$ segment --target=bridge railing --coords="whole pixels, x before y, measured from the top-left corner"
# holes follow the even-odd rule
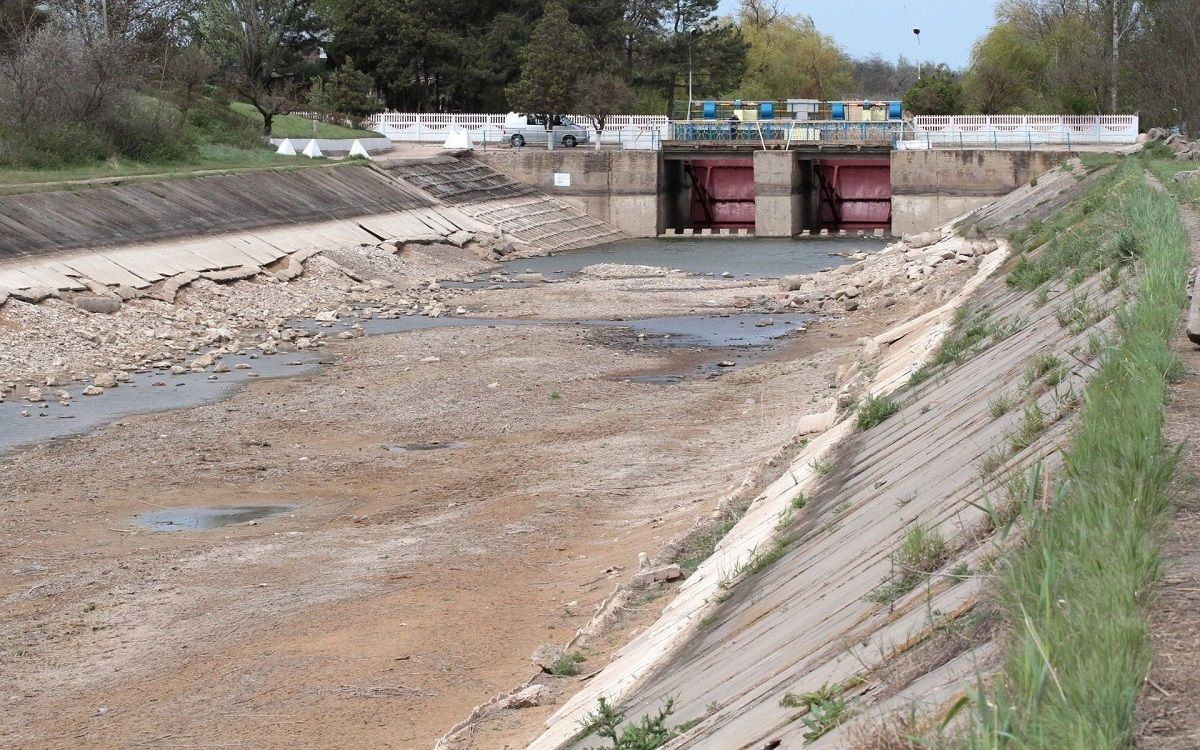
[[[477,146],[498,145],[507,141],[509,134],[504,131],[506,114],[486,113],[417,113],[388,111],[367,118],[365,127],[379,132],[395,142],[443,143],[455,126],[465,130]],[[600,140],[602,144],[616,145],[626,149],[658,149],[669,130],[669,120],[664,116],[640,115],[614,115],[607,118]],[[590,137],[595,140],[597,132],[589,115],[567,115],[578,125],[588,129]]]
[[[1070,148],[1080,145],[1122,145],[1136,143],[1140,118],[1135,115],[1062,116],[1054,115],[956,115],[952,116],[915,116],[911,128],[897,146],[903,149],[963,148],[1030,148],[1043,145],[1061,145]]]
[[[771,145],[826,143],[893,145],[903,136],[909,125],[902,121],[877,121],[865,122],[794,120],[763,120],[748,122],[713,120],[692,120],[671,122],[671,141],[692,142]]]

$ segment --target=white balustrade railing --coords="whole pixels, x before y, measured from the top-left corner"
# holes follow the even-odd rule
[[[1140,118],[1134,115],[1063,116],[1053,115],[954,115],[950,116],[915,116],[912,121],[913,127],[898,147],[908,149],[959,147],[1029,147],[1051,144],[1069,146],[1099,144],[1119,145],[1136,143]]]
[[[417,113],[388,111],[372,116],[366,120],[365,127],[381,133],[395,142],[415,142],[440,143],[445,141],[454,125],[466,131],[476,146],[501,143],[510,136],[504,131],[505,114],[471,113]],[[602,144],[619,145],[627,149],[657,149],[670,130],[668,117],[649,115],[613,115],[608,118],[600,140]],[[576,124],[589,130],[591,139],[596,139],[596,131],[588,115],[568,115]]]

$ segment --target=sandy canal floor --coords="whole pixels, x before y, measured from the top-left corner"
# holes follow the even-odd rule
[[[911,313],[905,300],[893,307],[834,317],[719,376],[665,384],[628,382],[629,374],[689,371],[731,356],[725,351],[659,347],[602,329],[568,325],[442,328],[340,341],[322,351],[336,362],[300,377],[252,382],[223,401],[178,411],[129,417],[75,439],[14,451],[0,457],[0,746],[27,748],[426,748],[482,701],[529,679],[531,650],[546,641],[565,643],[605,596],[636,571],[638,552],[654,553],[712,509],[792,438],[797,419],[830,395],[835,370],[858,356],[855,340]],[[156,532],[138,525],[136,517],[173,506],[295,506],[278,515],[206,531]],[[625,285],[609,307],[631,317],[680,313],[745,291],[714,289]],[[477,294],[477,308],[500,314],[585,315],[591,303],[573,304],[565,285]],[[475,738],[478,747],[521,746],[553,708],[544,706],[513,713]],[[588,671],[605,663],[605,647],[597,644],[589,655]],[[562,677],[555,689],[570,693],[574,679]],[[644,613],[652,620],[665,597]]]

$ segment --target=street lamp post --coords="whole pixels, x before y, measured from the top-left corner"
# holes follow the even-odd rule
[[[693,58],[692,53],[693,41],[696,33],[696,29],[690,29],[688,35],[688,92],[687,115],[687,120],[691,121],[692,117],[691,108],[693,96]]]
[[[913,34],[915,35],[918,49],[918,80],[920,80],[922,76],[922,67],[920,37],[921,30],[918,28],[913,28]]]

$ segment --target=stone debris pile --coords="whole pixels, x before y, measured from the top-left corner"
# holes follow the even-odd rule
[[[135,374],[156,370],[172,374],[229,372],[221,358],[235,353],[267,356],[322,348],[330,338],[356,338],[364,334],[361,322],[336,332],[323,330],[346,318],[383,319],[417,315],[435,317],[468,312],[447,303],[457,290],[444,290],[434,279],[477,274],[493,267],[487,259],[503,239],[483,234],[455,243],[403,243],[344,247],[296,260],[294,254],[279,269],[265,268],[219,280],[198,274],[170,278],[144,290],[97,287],[84,292],[55,291],[39,299],[8,294],[0,312],[0,398],[46,397],[43,387],[69,383],[87,384],[86,395],[98,394]],[[315,332],[296,324],[305,318],[318,323]]]
[[[893,306],[897,293],[912,296],[931,294],[938,303],[950,296],[961,285],[962,275],[953,273],[952,269],[974,267],[982,257],[998,249],[998,242],[986,236],[973,224],[960,234],[937,230],[907,236],[873,255],[857,253],[848,257],[856,262],[813,274],[786,276],[780,280],[781,293],[776,298],[788,307],[808,313],[823,313]]]
[[[1178,133],[1165,128],[1152,128],[1145,135],[1145,141],[1157,141],[1162,143],[1173,151],[1180,160],[1195,161],[1200,161],[1200,141],[1189,141]]]

